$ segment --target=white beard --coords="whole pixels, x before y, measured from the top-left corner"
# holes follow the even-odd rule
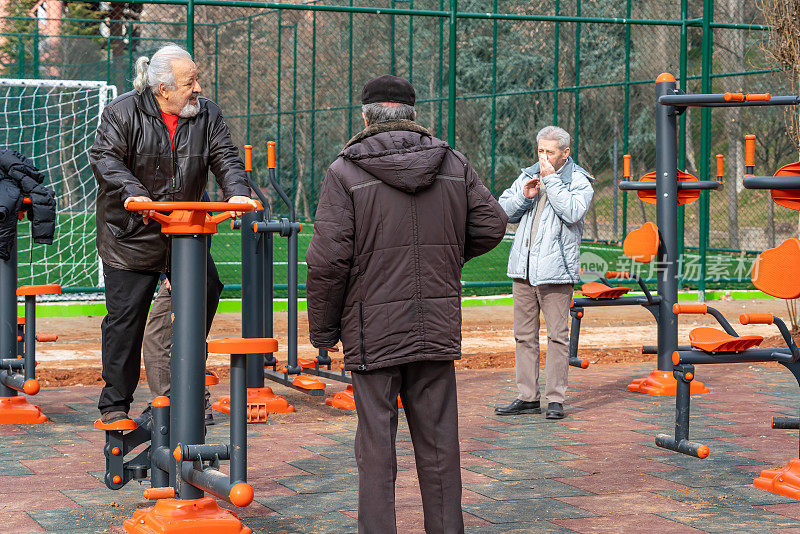
[[[200,107],[199,100],[196,104],[191,104],[188,100],[185,106],[181,110],[178,115],[183,118],[190,118],[195,116],[200,112]]]

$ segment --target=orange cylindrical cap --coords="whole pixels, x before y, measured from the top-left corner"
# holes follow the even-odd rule
[[[173,498],[175,495],[175,491],[173,487],[159,487],[155,488],[148,488],[143,491],[143,497],[146,499],[151,500]]]
[[[152,408],[153,407],[166,407],[170,406],[170,401],[169,397],[163,396],[159,396],[154,399],[151,403]]]
[[[587,369],[589,366],[589,361],[587,360],[582,360],[581,363],[580,367],[583,369]]]
[[[244,145],[244,161],[245,171],[252,171],[252,145]]]
[[[671,74],[666,72],[659,75],[656,80],[656,83],[672,82],[672,83],[676,82],[676,81],[675,77]]]
[[[680,362],[680,356],[678,352],[676,351],[675,350],[672,354],[671,360],[673,364],[674,365],[678,365]]]
[[[722,96],[726,102],[743,102],[745,99],[745,95],[741,93],[733,93],[727,92]]]
[[[724,172],[724,168],[723,164],[724,160],[724,156],[721,154],[717,154],[716,157],[716,174],[717,178],[721,178],[723,176]]]
[[[631,156],[628,154],[624,155],[623,156],[623,175],[626,179],[631,177]]]
[[[113,447],[111,451],[112,455],[119,456],[121,452],[120,448],[118,447]]]
[[[117,475],[112,478],[112,482],[116,484],[118,484],[122,482],[122,478],[118,475]]]
[[[582,318],[583,316],[583,312],[577,312],[576,314],[578,318]]]
[[[710,451],[709,447],[705,445],[701,445],[698,449],[697,453],[699,458],[702,459],[706,458],[709,455]]]
[[[23,337],[21,336],[17,336],[17,342],[21,342],[23,339]]]
[[[230,502],[237,507],[245,507],[252,503],[254,496],[254,490],[250,485],[244,482],[241,482],[234,485],[231,489],[229,494]]]
[[[691,372],[687,372],[685,375],[685,379],[688,381],[692,381],[693,379],[693,375]]]
[[[746,158],[745,165],[749,167],[755,167],[755,145],[756,135],[749,134],[745,136],[746,148],[745,160]]]
[[[24,393],[28,395],[36,395],[40,390],[40,383],[35,379],[30,379],[24,382],[23,389]]]
[[[686,313],[691,314],[707,314],[707,305],[703,304],[685,304],[675,303],[673,306],[673,313],[676,314]]]
[[[276,144],[274,141],[270,141],[267,143],[268,157],[268,168],[272,169],[276,169],[276,154],[275,156],[276,148]]]
[[[181,449],[180,445],[177,445],[173,451],[173,456],[176,461],[179,462],[182,460],[182,456]]]

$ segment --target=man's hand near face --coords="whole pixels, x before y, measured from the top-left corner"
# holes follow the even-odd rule
[[[541,154],[539,158],[540,170],[540,176],[545,177],[555,173],[555,167],[551,164],[549,160],[545,155]]]
[[[523,195],[527,198],[531,199],[536,197],[539,192],[539,184],[540,180],[538,178],[534,178],[525,183],[523,187]]]

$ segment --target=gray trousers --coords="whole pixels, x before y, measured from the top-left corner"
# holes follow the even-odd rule
[[[519,391],[518,399],[529,402],[540,400],[539,379],[540,348],[539,343],[540,311],[544,317],[548,341],[545,369],[546,380],[545,395],[547,402],[564,403],[567,388],[569,364],[569,330],[570,320],[569,311],[573,288],[572,284],[550,284],[532,286],[525,280],[513,279],[513,304],[515,347],[516,380]]]
[[[146,323],[142,345],[142,352],[148,384],[153,397],[170,395],[170,354],[172,345],[171,334],[171,293],[163,282],[153,303]],[[207,269],[207,285],[206,289],[207,299],[206,336],[210,329],[219,301],[220,295],[224,286],[221,282],[214,262],[209,254]],[[207,386],[205,392],[206,411],[210,410],[210,393]]]
[[[456,383],[453,361],[425,361],[406,364],[365,372],[352,372],[353,388],[358,418],[358,424],[355,439],[355,455],[359,472],[359,496],[358,529],[360,534],[396,534],[395,491],[397,468],[395,441],[398,421],[397,395],[401,397],[413,444],[423,506],[425,530],[427,534],[459,534],[464,532],[461,504],[462,487],[461,482]]]

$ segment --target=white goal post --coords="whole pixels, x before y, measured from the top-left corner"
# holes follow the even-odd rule
[[[103,109],[117,94],[116,86],[97,81],[26,79],[0,79],[0,150],[13,149],[31,158],[46,177],[45,185],[55,191],[57,207],[56,233],[53,245],[36,245],[32,243],[29,229],[20,224],[18,242],[19,284],[59,283],[65,288],[94,287],[103,285],[95,244],[95,212],[97,187],[88,160],[88,153],[92,145]]]

